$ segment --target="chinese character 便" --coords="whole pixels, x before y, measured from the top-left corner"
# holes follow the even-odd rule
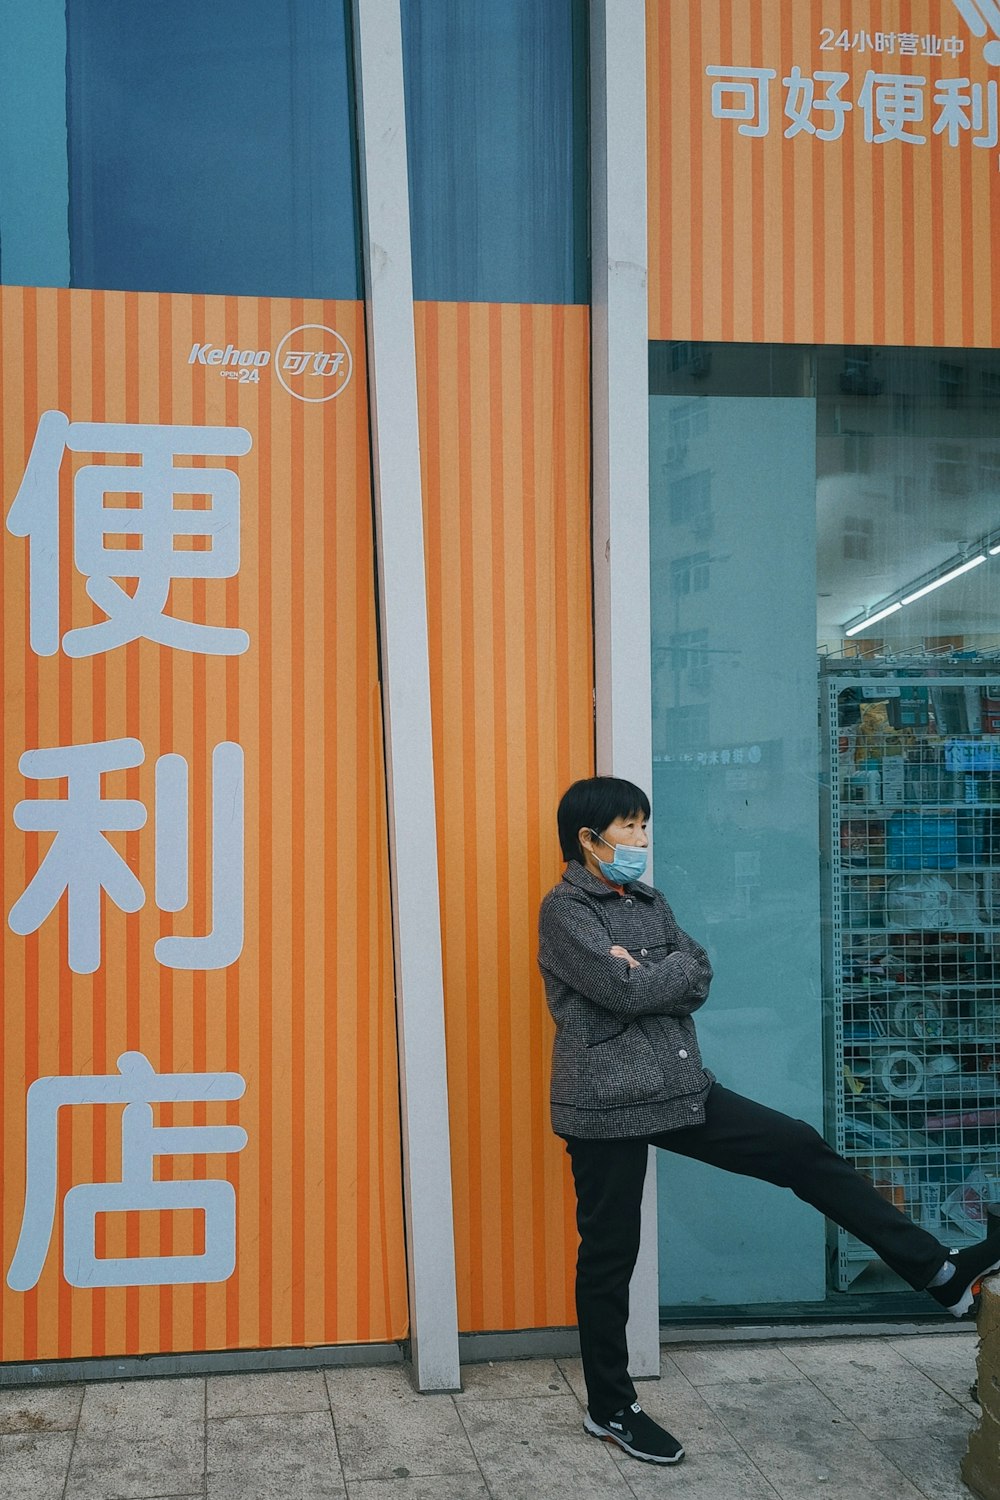
[[[881,73],[869,70],[858,99],[859,108],[863,111],[865,123],[865,139],[870,143],[882,144],[895,140],[915,144],[924,144],[927,137],[908,128],[921,122],[924,117],[924,91],[927,79],[916,75]]]
[[[210,655],[238,655],[248,650],[249,638],[244,630],[185,621],[165,612],[173,579],[226,579],[238,574],[240,558],[240,481],[232,469],[179,466],[175,457],[239,456],[250,451],[251,437],[245,429],[234,427],[187,427],[140,423],[72,422],[61,411],[47,411],[40,417],[27,466],[6,520],[9,532],[29,540],[29,638],[34,653],[49,657],[61,648],[71,657],[90,657],[143,638],[172,648]],[[87,581],[86,592],[107,618],[66,632],[60,639],[60,562],[59,471],[66,451],[138,455],[138,463],[85,465],[76,472],[73,489],[74,562]],[[137,496],[139,506],[107,505],[109,496]],[[122,587],[121,579],[135,581],[134,594]],[[126,546],[108,546],[113,537],[124,538]],[[195,509],[196,497],[208,503]]]

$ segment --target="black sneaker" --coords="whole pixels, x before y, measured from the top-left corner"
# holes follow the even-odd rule
[[[976,1245],[960,1251],[951,1251],[947,1258],[955,1267],[955,1272],[945,1284],[927,1289],[937,1302],[958,1318],[963,1317],[973,1309],[979,1293],[979,1284],[985,1276],[1000,1270],[1000,1231],[997,1231]]]
[[[676,1464],[684,1457],[684,1448],[674,1437],[650,1418],[636,1401],[631,1406],[616,1413],[603,1423],[597,1422],[587,1410],[584,1419],[584,1428],[591,1435],[615,1444],[637,1459],[658,1464]]]

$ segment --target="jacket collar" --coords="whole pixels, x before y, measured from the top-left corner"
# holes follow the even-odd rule
[[[562,880],[593,896],[608,898],[618,896],[618,890],[590,872],[576,860],[568,861]],[[648,901],[653,901],[655,894],[653,888],[642,882],[626,882],[623,888],[633,895],[641,897]]]

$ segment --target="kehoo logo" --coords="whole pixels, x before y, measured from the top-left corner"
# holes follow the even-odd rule
[[[324,325],[308,324],[293,329],[283,337],[276,350],[274,368],[282,385],[295,398],[312,403],[325,402],[338,396],[350,381],[353,368],[352,356],[348,345],[340,334]]]

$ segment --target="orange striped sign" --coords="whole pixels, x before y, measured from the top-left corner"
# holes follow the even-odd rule
[[[460,1329],[494,1330],[574,1324],[573,1275],[576,1247],[573,1194],[563,1146],[550,1132],[548,1082],[552,1029],[536,964],[538,903],[563,870],[554,821],[559,796],[572,779],[593,773],[594,754],[589,479],[589,322],[583,307],[420,303],[415,308],[428,590],[429,634]]]
[[[4,1281],[0,1293],[0,1359],[7,1361],[399,1339],[407,1327],[383,761],[375,620],[363,312],[360,304],[2,288],[0,295],[0,469],[7,526],[2,539],[4,740],[0,1200]]]
[[[666,0],[647,0],[650,337],[655,339],[986,347],[1000,346],[1000,80],[1000,9],[988,0]]]

